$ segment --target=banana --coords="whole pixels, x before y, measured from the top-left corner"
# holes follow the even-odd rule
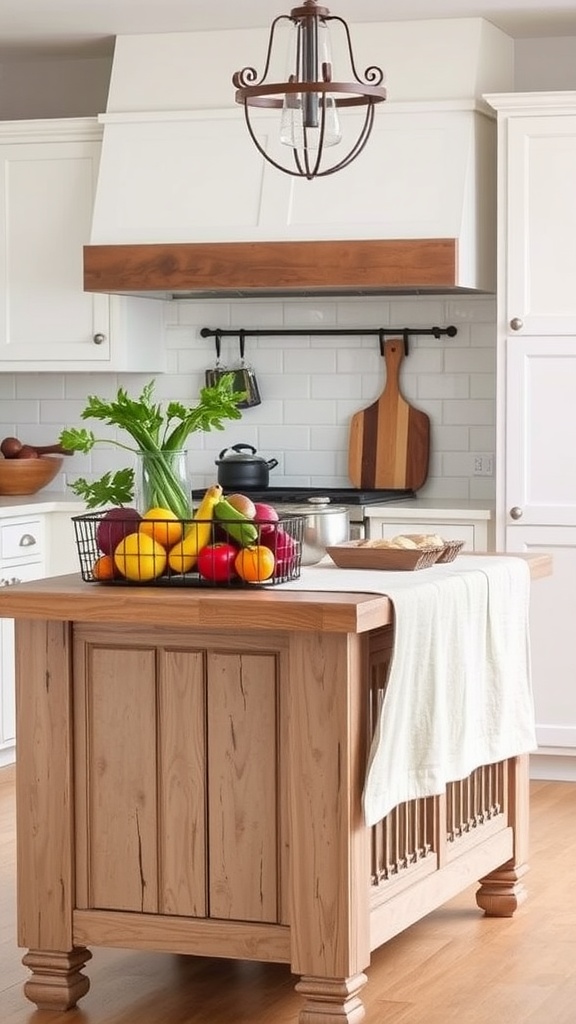
[[[214,516],[229,536],[243,546],[247,546],[252,544],[258,539],[258,527],[252,522],[242,513],[233,506],[225,499],[225,498],[221,498],[214,507]]]
[[[185,573],[190,571],[196,563],[198,554],[201,549],[211,542],[213,528],[214,510],[217,503],[221,500],[223,492],[220,484],[215,484],[208,487],[193,517],[193,521],[188,524],[183,539],[171,548],[168,555],[168,565],[176,573]]]

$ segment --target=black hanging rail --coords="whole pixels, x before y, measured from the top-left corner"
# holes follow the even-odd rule
[[[217,345],[223,337],[236,337],[243,340],[248,337],[299,336],[375,336],[380,338],[381,351],[383,348],[383,343],[386,336],[403,336],[405,351],[408,355],[408,336],[432,336],[438,339],[443,336],[454,337],[457,333],[456,326],[440,327],[435,326],[430,328],[389,327],[385,328],[315,328],[293,329],[288,328],[272,329],[212,329],[204,326],[200,332],[202,338],[216,338]]]

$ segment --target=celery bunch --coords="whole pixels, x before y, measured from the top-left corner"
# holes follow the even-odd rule
[[[58,441],[68,450],[87,453],[97,444],[110,444],[151,458],[146,460],[150,489],[158,506],[169,509],[179,518],[186,519],[191,515],[190,495],[186,493],[172,464],[174,453],[184,449],[187,438],[194,431],[224,430],[223,420],[241,419],[238,403],[246,396],[233,390],[234,374],[226,374],[214,385],[201,388],[199,404],[187,408],[181,402],[170,402],[165,409],[153,401],[154,380],[146,384],[138,398],[131,398],[125,389],[120,388],[115,399],[109,402],[91,395],[81,415],[82,419],[95,419],[126,431],[134,445],[111,439],[99,439],[87,428],[64,428]],[[123,506],[134,501],[135,470],[130,468],[106,473],[99,480],[92,482],[80,477],[70,486],[74,492],[85,500],[89,509],[109,504]]]

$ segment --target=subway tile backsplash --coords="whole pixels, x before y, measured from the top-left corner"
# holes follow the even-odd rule
[[[433,498],[489,500],[494,497],[495,477],[474,477],[474,454],[495,452],[495,378],[496,344],[495,300],[492,296],[418,296],[280,300],[182,301],[165,304],[169,373],[157,376],[155,393],[159,402],[174,399],[195,405],[207,369],[215,360],[214,340],[200,338],[200,328],[352,328],[457,326],[456,338],[411,335],[399,378],[404,397],[431,417],[431,454],[429,479],[420,494]],[[278,485],[347,486],[348,421],[353,413],[375,401],[384,387],[385,371],[377,336],[307,336],[246,338],[246,358],[257,374],[263,404],[243,411],[242,419],[219,431],[191,436],[189,444],[192,485],[200,488],[216,479],[215,459],[224,448],[239,442],[252,444],[261,456],[280,460],[270,479]],[[79,419],[88,394],[111,397],[120,385],[136,395],[150,375],[128,374],[0,374],[0,435],[14,434],[29,443],[52,443],[64,426],[86,425],[100,437],[112,435],[98,422]],[[98,446],[91,455],[76,454],[65,461],[63,474],[49,489],[61,490],[77,476],[100,476],[104,471],[128,465],[130,457],[118,449]],[[238,340],[225,337],[222,350],[224,364],[239,365]]]

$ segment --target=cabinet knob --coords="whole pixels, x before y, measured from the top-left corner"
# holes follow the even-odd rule
[[[522,329],[524,325],[522,319],[518,317],[513,317],[510,322],[510,328],[514,331],[518,331]]]
[[[19,547],[30,547],[36,545],[37,542],[35,537],[32,534],[26,533],[21,536],[19,543]]]
[[[517,506],[513,506],[510,510],[510,517],[514,520],[518,520],[522,518],[523,512],[522,508]]]
[[[103,344],[106,340],[106,335],[102,333],[96,333],[93,337],[93,341],[95,345],[99,345]]]

